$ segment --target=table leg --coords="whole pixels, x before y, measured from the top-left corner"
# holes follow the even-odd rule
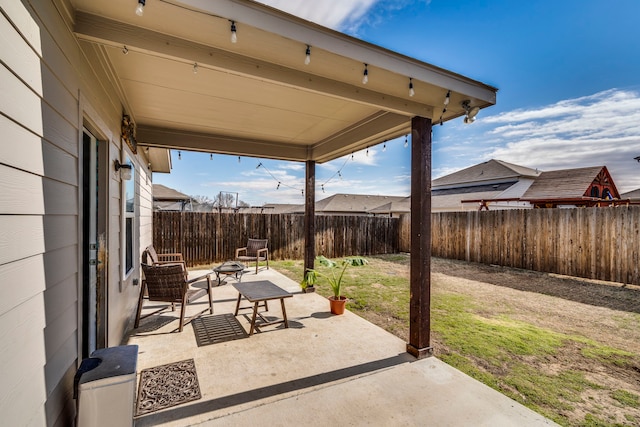
[[[237,316],[239,311],[240,302],[242,297],[243,296],[239,293],[237,302],[235,311],[234,316]]]
[[[283,315],[285,328],[287,328],[289,327],[286,312],[284,298],[282,298],[280,299],[282,311]]]
[[[250,331],[249,335],[251,336],[253,333],[255,325],[258,308],[259,303],[257,300],[254,304],[253,314],[252,317]]]
[[[210,314],[214,314],[213,307],[212,289],[212,285],[210,275],[207,275],[207,291],[209,300]]]

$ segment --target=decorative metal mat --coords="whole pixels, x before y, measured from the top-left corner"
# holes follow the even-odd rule
[[[249,337],[242,326],[233,314],[227,313],[226,314],[207,316],[202,316],[191,321],[198,347],[228,341],[240,339]]]
[[[136,406],[136,417],[202,398],[201,394],[195,366],[193,358],[182,361],[142,370],[141,373]]]

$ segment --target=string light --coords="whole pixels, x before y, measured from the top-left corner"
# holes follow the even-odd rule
[[[352,152],[351,156],[351,160],[354,161],[355,160],[354,157],[354,153]]]
[[[413,86],[412,78],[409,78],[409,96],[412,97],[415,95],[414,84]]]
[[[213,160],[213,155],[214,154],[210,153],[210,160]]]
[[[383,147],[382,151],[385,152],[386,152],[386,140],[383,145]]]
[[[405,135],[404,148],[407,148],[408,146],[408,135],[409,134]]]
[[[178,151],[178,160],[181,160],[181,151]]]
[[[241,163],[241,158],[242,157],[238,156],[238,163]]]
[[[235,21],[231,21],[231,43],[237,43],[237,30],[236,26]]]
[[[447,107],[450,101],[450,97],[451,93],[450,90],[448,90],[444,101],[444,107],[441,114],[440,119],[440,124],[442,127],[443,123],[443,118],[444,114],[447,110]]]
[[[123,45],[122,53],[125,55],[127,55],[129,51],[126,45],[124,47]]]
[[[196,74],[198,73],[198,65],[199,64],[195,63],[193,65],[193,73]]]
[[[138,0],[138,3],[135,10],[136,15],[141,16],[143,16],[144,10],[144,8],[146,0]]]
[[[305,62],[304,60],[305,65],[309,65],[311,61],[311,50],[310,45],[307,45],[306,49]]]
[[[366,150],[366,155],[368,158],[369,154],[369,147],[367,147]]]
[[[260,162],[256,167],[256,169],[263,168],[277,183],[276,191],[277,190],[279,190],[281,186],[284,186],[290,188],[294,190],[298,190],[299,188],[300,187],[296,187],[289,185],[288,185],[279,180],[276,177],[264,164]],[[304,194],[304,189],[302,189],[302,193]]]
[[[362,84],[367,84],[369,79],[368,78],[368,64],[366,63],[365,62],[364,67],[365,67],[363,73]]]
[[[326,193],[325,190],[324,184],[322,184],[321,187],[323,193]]]

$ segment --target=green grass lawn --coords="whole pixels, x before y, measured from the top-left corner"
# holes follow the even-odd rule
[[[431,326],[436,356],[456,368],[562,425],[571,426],[603,426],[640,425],[638,390],[610,389],[587,379],[585,374],[590,369],[622,369],[640,366],[640,359],[637,355],[575,335],[564,334],[510,318],[505,314],[495,315],[486,312],[486,301],[479,301],[470,296],[442,289],[432,280]],[[343,293],[349,297],[347,308],[406,340],[409,326],[409,309],[408,256],[400,254],[383,256],[368,257],[369,264],[359,267],[349,267],[345,274]],[[272,263],[275,269],[299,282],[303,274],[303,261],[277,261]],[[322,280],[316,287],[319,295],[330,296],[332,291]],[[613,416],[611,411],[614,406],[619,413],[624,413],[624,422]],[[572,358],[568,367],[559,363],[566,355]],[[604,395],[605,402],[594,396]],[[553,362],[555,369],[547,369]],[[315,269],[323,271],[317,264]]]

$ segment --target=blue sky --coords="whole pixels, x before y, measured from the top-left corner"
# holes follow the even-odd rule
[[[640,154],[640,0],[544,0],[528,1],[506,0],[263,0],[264,3],[367,41],[483,82],[499,89],[496,105],[481,111],[475,123],[466,126],[460,118],[433,128],[433,178],[494,158],[542,170],[606,165],[621,192],[640,188],[640,164],[632,159]],[[172,151],[172,174],[154,174],[154,181],[193,196],[215,197],[220,191],[237,192],[240,199],[254,206],[270,203],[303,203],[304,165],[300,163],[236,157],[195,153]],[[410,150],[404,147],[404,137],[370,150],[316,166],[317,200],[339,193],[408,195],[410,191]]]

